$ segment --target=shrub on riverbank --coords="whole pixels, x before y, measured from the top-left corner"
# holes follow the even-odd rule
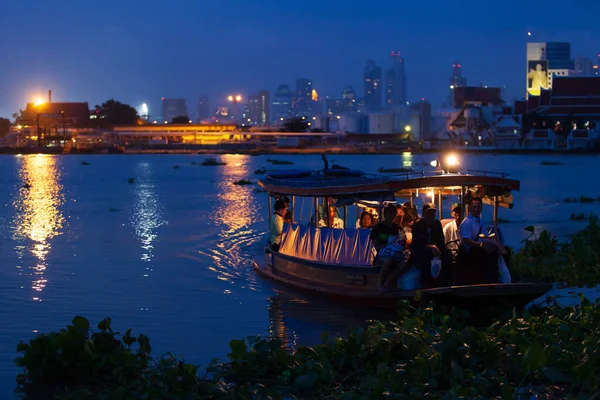
[[[588,227],[568,237],[562,244],[549,232],[544,230],[537,236],[530,240],[526,240],[522,249],[516,253],[512,260],[511,270],[512,274],[526,280],[564,283],[568,286],[578,287],[583,286],[594,286],[600,284],[600,224],[597,216],[590,215]]]
[[[447,315],[437,314],[430,308],[415,310],[401,305],[397,322],[371,322],[365,330],[350,335],[346,338],[322,336],[324,344],[313,347],[300,347],[294,353],[282,348],[280,341],[249,337],[243,340],[232,340],[227,362],[214,361],[202,376],[197,375],[199,367],[169,354],[157,359],[150,358],[150,340],[144,335],[132,336],[130,329],[123,335],[113,332],[108,318],[98,325],[98,331],[90,332],[89,322],[84,317],[75,317],[72,324],[59,332],[39,335],[28,343],[19,343],[17,364],[25,369],[18,377],[18,389],[26,393],[28,398],[89,399],[124,399],[128,398],[167,399],[290,399],[459,398],[529,398],[533,395],[543,398],[588,398],[600,389],[600,376],[596,373],[600,365],[600,307],[584,301],[581,307],[549,310],[533,315],[527,312],[484,328],[468,326],[458,313]]]

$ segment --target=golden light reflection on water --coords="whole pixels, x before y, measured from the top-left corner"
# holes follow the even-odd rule
[[[140,163],[137,168],[139,176],[137,183],[134,184],[133,188],[135,199],[133,212],[131,222],[137,236],[141,244],[142,253],[141,260],[145,262],[151,262],[154,255],[153,253],[156,241],[158,238],[158,229],[167,222],[163,221],[161,205],[152,180],[152,172],[150,163]],[[151,265],[145,268],[144,277],[154,270]]]
[[[52,155],[29,155],[19,158],[20,168],[18,173],[23,185],[20,189],[18,197],[14,200],[13,205],[16,211],[14,223],[15,229],[15,239],[20,242],[15,248],[18,258],[23,261],[26,249],[30,251],[37,260],[36,265],[30,266],[29,271],[25,270],[21,273],[33,276],[32,289],[37,292],[32,300],[41,301],[40,294],[47,285],[46,273],[47,265],[47,257],[51,249],[50,240],[60,234],[65,220],[59,208],[64,202],[63,188],[60,182],[60,171],[57,165],[57,159]],[[29,240],[33,242],[31,245],[23,244],[22,240]],[[16,267],[22,269],[22,265]]]
[[[201,249],[200,253],[211,258],[215,264],[208,269],[218,274],[217,280],[232,282],[241,276],[247,281],[250,289],[255,289],[256,278],[252,271],[251,260],[254,255],[252,248],[262,239],[262,232],[257,231],[253,226],[260,218],[260,208],[263,204],[258,204],[254,191],[255,185],[233,185],[234,181],[243,179],[256,180],[249,166],[251,157],[247,155],[223,155],[220,160],[227,163],[217,171],[218,175],[216,188],[218,200],[211,217],[213,223],[218,226],[225,225],[215,248],[205,250]]]

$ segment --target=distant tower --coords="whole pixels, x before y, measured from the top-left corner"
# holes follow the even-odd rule
[[[458,87],[463,87],[467,85],[467,81],[466,78],[462,77],[461,64],[456,61],[452,66],[452,72],[451,76],[449,80],[449,94],[446,103],[447,108],[454,108],[454,89]]]
[[[298,78],[296,81],[296,94],[295,94],[292,108],[297,116],[307,116],[311,113],[312,103],[312,91],[313,89],[312,80],[307,78]]]
[[[406,103],[407,99],[405,64],[404,60],[401,56],[399,51],[393,51],[390,55],[392,63],[392,66],[386,70],[385,79],[385,104],[387,108],[395,108]]]
[[[364,99],[366,108],[370,111],[379,111],[382,105],[381,80],[381,67],[377,66],[374,60],[368,60],[364,70]]]
[[[279,123],[284,120],[287,120],[291,115],[291,110],[293,98],[292,92],[288,85],[281,84],[277,89],[274,96],[271,104],[271,108],[272,116],[271,121],[275,123]]]
[[[209,98],[206,96],[202,96],[199,98],[196,118],[198,122],[200,122],[211,117],[210,102]]]

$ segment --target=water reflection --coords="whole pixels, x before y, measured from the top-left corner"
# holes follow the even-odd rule
[[[29,270],[21,273],[33,276],[32,289],[37,292],[32,300],[41,301],[40,293],[44,290],[47,284],[46,272],[48,255],[51,249],[50,240],[60,234],[65,220],[59,208],[64,202],[63,188],[60,182],[60,171],[57,165],[57,159],[49,155],[30,155],[18,158],[20,164],[19,177],[22,183],[18,196],[13,203],[16,211],[14,223],[15,229],[15,240],[19,241],[15,248],[18,259],[23,262],[27,249],[36,258],[36,264],[30,267]],[[28,239],[33,242],[30,246],[21,242]],[[22,269],[22,264],[16,267]]]
[[[253,255],[260,251],[260,245],[263,235],[263,231],[255,228],[262,225],[261,211],[263,199],[257,200],[254,191],[255,185],[236,185],[232,182],[243,179],[255,180],[249,167],[251,157],[247,155],[222,155],[221,160],[227,164],[218,170],[218,181],[216,189],[218,200],[211,216],[211,222],[218,226],[223,225],[215,248],[206,250],[200,249],[200,253],[211,258],[215,264],[209,268],[218,275],[216,279],[233,282],[236,278],[243,277],[249,288],[255,289],[256,279],[251,267],[251,260]]]
[[[394,317],[394,311],[390,310],[366,307],[358,302],[338,302],[324,296],[309,295],[298,292],[291,288],[275,289],[277,294],[268,298],[269,330],[269,338],[281,340],[286,348],[295,349],[299,346],[320,343],[320,333],[327,331],[331,338],[337,334],[346,335],[354,330],[364,327],[367,320],[374,319],[389,320]]]
[[[158,235],[158,229],[166,223],[162,217],[161,205],[152,180],[152,169],[149,163],[143,162],[138,164],[136,170],[138,176],[137,181],[133,186],[133,190],[135,199],[131,223],[140,242],[142,251],[141,260],[148,263],[152,261],[154,248]],[[147,266],[143,276],[146,276],[153,271],[153,266]]]

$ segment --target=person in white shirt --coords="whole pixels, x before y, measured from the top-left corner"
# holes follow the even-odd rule
[[[287,211],[287,207],[286,203],[282,200],[277,200],[274,205],[274,213],[270,223],[269,236],[268,243],[270,247],[274,252],[278,252],[281,243],[283,230],[284,220]]]
[[[469,207],[469,215],[460,225],[459,230],[461,243],[466,249],[468,254],[463,278],[465,279],[467,284],[488,283],[494,283],[498,282],[498,258],[497,249],[491,242],[480,240],[479,235],[488,233],[481,220],[482,200],[478,198],[471,199]]]
[[[344,227],[344,223],[342,219],[338,217],[337,218],[336,208],[330,205],[329,210],[329,218],[327,219],[321,218],[319,221],[318,226],[321,227],[328,227],[338,229],[343,229]],[[332,226],[329,226],[328,222],[330,222]]]
[[[455,219],[446,225],[443,230],[446,246],[449,250],[453,251],[457,251],[459,246],[460,237],[459,230],[460,222],[461,224],[462,206],[459,204],[454,204],[452,210],[452,217]]]

